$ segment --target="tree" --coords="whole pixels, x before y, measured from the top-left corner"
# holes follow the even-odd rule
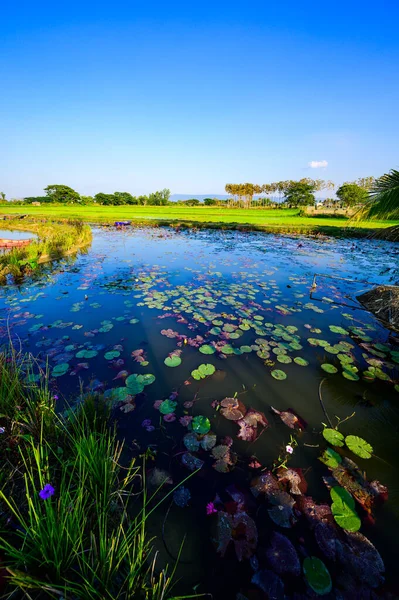
[[[2,201],[5,201],[6,199],[6,194],[4,192],[0,192],[0,196]]]
[[[399,219],[399,171],[393,169],[378,179],[377,179],[368,194],[368,198],[366,203],[358,216],[368,218],[393,219]]]
[[[134,205],[138,203],[137,198],[133,197],[129,192],[114,192],[114,196],[117,200],[118,205],[119,204]]]
[[[217,204],[217,199],[211,198],[205,198],[204,201],[204,205],[209,206],[213,206]]]
[[[315,201],[314,193],[316,189],[316,184],[313,180],[303,179],[299,181],[292,181],[284,182],[284,186],[280,186],[284,194],[284,202],[290,207],[294,207],[310,205],[314,205]]]
[[[106,205],[114,205],[115,203],[115,197],[113,194],[97,193],[94,197],[95,202],[99,204]]]
[[[347,182],[340,186],[337,191],[336,194],[340,201],[348,207],[352,207],[358,205],[364,204],[367,200],[368,196],[368,191],[354,182]]]
[[[80,199],[80,195],[74,190],[68,186],[62,185],[53,184],[47,186],[44,190],[48,197],[50,202],[68,203],[69,202],[78,202]]]
[[[162,189],[164,190],[157,191],[149,195],[148,202],[149,204],[154,205],[160,206],[167,205],[169,200],[170,194],[171,193],[169,189]]]
[[[355,183],[362,188],[368,191],[369,190],[373,187],[376,181],[374,177],[373,176],[369,176],[367,177],[359,178],[354,182],[352,183]]]

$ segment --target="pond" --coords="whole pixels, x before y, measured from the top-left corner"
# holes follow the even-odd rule
[[[276,594],[307,593],[301,566],[306,555],[319,557],[330,571],[337,597],[347,598],[374,588],[382,594],[397,594],[395,571],[399,547],[399,348],[398,339],[357,303],[356,296],[380,283],[398,283],[399,245],[381,241],[276,236],[271,234],[158,228],[114,230],[93,229],[93,244],[86,254],[45,267],[35,279],[1,289],[2,336],[6,340],[9,327],[14,341],[37,357],[38,368],[45,369],[48,360],[51,383],[62,409],[88,391],[102,391],[113,405],[120,437],[125,439],[134,456],[153,450],[154,461],[147,459],[149,485],[165,480],[167,490],[198,469],[171,502],[169,497],[149,524],[162,560],[172,563],[184,538],[177,592],[211,592],[214,598],[246,598],[252,589]],[[357,503],[330,495],[331,486],[349,489]],[[40,379],[39,372],[27,376],[31,382]],[[330,513],[331,500],[341,508]],[[340,435],[331,431],[338,423]],[[328,591],[328,581],[318,573]]]
[[[18,240],[35,239],[37,238],[36,234],[28,231],[9,230],[1,229],[0,230],[0,239],[14,240]]]

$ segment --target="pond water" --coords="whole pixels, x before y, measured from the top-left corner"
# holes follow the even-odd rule
[[[397,593],[394,571],[399,550],[399,461],[398,450],[399,404],[399,343],[395,337],[359,305],[355,296],[379,283],[398,283],[399,245],[381,241],[294,237],[252,233],[157,229],[94,229],[92,246],[85,255],[46,267],[35,279],[1,289],[2,336],[6,339],[8,326],[22,348],[38,357],[38,368],[49,364],[51,383],[62,408],[65,399],[70,402],[89,390],[102,391],[113,405],[119,433],[135,456],[151,448],[156,459],[148,462],[150,484],[167,477],[166,489],[186,478],[194,467],[202,467],[184,485],[191,497],[184,508],[184,493],[173,502],[168,498],[149,524],[161,561],[173,561],[185,536],[177,592],[211,592],[214,598],[244,598],[260,588],[281,598],[284,583],[286,595],[308,593],[300,567],[306,554],[319,557],[330,569],[336,598],[368,597],[368,590],[375,587],[384,596]],[[330,492],[322,477],[336,477],[330,485],[348,487],[357,499],[355,510],[361,518],[360,533],[375,545],[385,564],[385,576],[376,551],[359,533],[344,533],[323,504],[331,505]],[[350,439],[332,447],[322,435],[323,426],[349,418],[338,427],[343,436],[359,436],[372,446]],[[330,447],[328,458],[332,471],[318,459]],[[388,489],[388,500],[382,487],[365,483],[365,474],[369,482],[377,481]],[[313,289],[313,274],[320,274]],[[29,376],[32,381],[41,377],[38,373]]]
[[[35,239],[37,236],[33,233],[28,231],[24,231],[10,230],[0,229],[0,239],[21,240],[31,239]]]

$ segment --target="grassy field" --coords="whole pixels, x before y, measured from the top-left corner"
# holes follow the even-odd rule
[[[6,207],[0,207],[0,215],[26,214],[34,217],[54,219],[77,219],[92,223],[112,223],[118,220],[129,220],[141,222],[149,221],[162,222],[177,222],[194,224],[215,223],[230,226],[244,225],[251,226],[255,229],[290,231],[307,231],[331,233],[336,233],[345,229],[380,229],[395,225],[399,225],[399,221],[372,221],[355,223],[342,217],[334,218],[323,216],[317,217],[299,216],[299,210],[283,209],[279,210],[243,209],[233,209],[217,207],[151,206],[58,206],[44,205],[37,207],[30,206]]]

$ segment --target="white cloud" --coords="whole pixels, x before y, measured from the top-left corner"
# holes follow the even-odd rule
[[[313,168],[324,168],[328,166],[328,162],[325,160],[321,160],[323,161],[311,161],[308,163],[308,167]]]

